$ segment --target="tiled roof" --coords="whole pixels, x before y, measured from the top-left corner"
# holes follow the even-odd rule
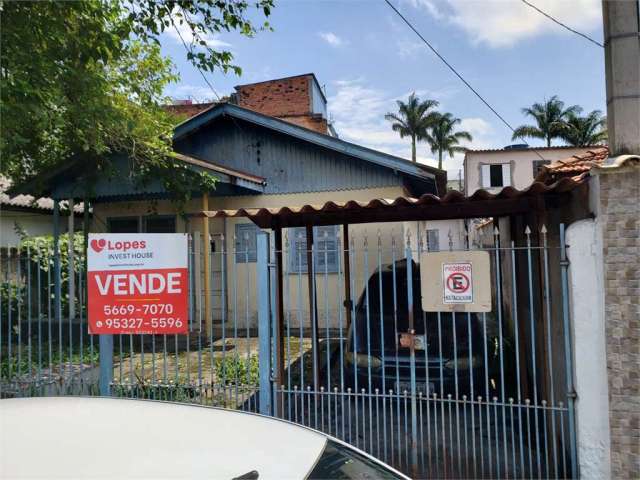
[[[45,197],[37,198],[31,195],[22,194],[11,197],[5,192],[9,189],[12,183],[10,179],[0,176],[0,204],[4,207],[11,207],[26,208],[47,211],[53,211],[53,199]],[[83,203],[74,204],[74,213],[83,213]],[[67,201],[61,202],[61,208],[65,210],[67,209]]]
[[[481,216],[473,213],[480,209],[487,213],[491,205],[503,201],[509,201],[549,194],[561,194],[570,191],[586,182],[586,178],[574,179],[564,178],[550,185],[535,182],[523,191],[508,186],[495,194],[482,189],[467,197],[459,191],[449,191],[443,198],[430,194],[424,194],[420,198],[400,197],[393,199],[375,199],[367,202],[352,200],[344,202],[329,201],[319,205],[288,206],[276,208],[245,208],[234,210],[205,211],[193,215],[197,217],[220,218],[246,217],[262,228],[270,228],[275,224],[285,227],[305,225],[305,223],[322,224],[322,216],[331,216],[331,224],[348,223],[369,223],[373,221],[393,221],[382,219],[384,213],[389,213],[397,221],[409,220],[411,216],[410,210],[421,207],[433,207],[444,212],[444,207],[452,207],[456,212],[456,218],[471,218]],[[406,218],[400,218],[403,214]]]
[[[538,181],[543,181],[548,178],[557,178],[566,176],[575,177],[590,171],[592,167],[601,165],[605,162],[609,155],[608,146],[592,148],[583,153],[577,154],[565,159],[558,160],[542,167],[540,172],[536,179]]]

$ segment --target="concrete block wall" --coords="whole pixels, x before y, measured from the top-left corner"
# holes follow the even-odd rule
[[[609,396],[609,416],[611,443],[611,472],[613,478],[640,478],[640,182],[640,168],[629,168],[599,174],[599,217],[602,227],[605,302],[605,324],[607,365]]]

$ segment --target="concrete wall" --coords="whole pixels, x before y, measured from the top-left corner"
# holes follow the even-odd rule
[[[465,189],[466,195],[472,195],[476,190],[482,189],[481,164],[500,164],[509,163],[511,167],[511,186],[521,190],[527,187],[533,182],[533,161],[541,160],[540,155],[546,160],[554,161],[570,157],[576,154],[586,152],[589,148],[561,148],[555,149],[543,148],[536,150],[529,149],[515,150],[500,150],[495,152],[471,151],[467,152],[464,165],[465,173]],[[486,189],[493,192],[502,188]]]
[[[567,230],[568,255],[570,263],[569,275],[572,334],[574,342],[575,361],[576,415],[579,466],[582,478],[605,480],[611,478],[611,468],[609,422],[608,415],[602,414],[609,410],[608,388],[607,379],[604,304],[604,284],[602,262],[602,240],[594,220],[590,219],[574,223]]]
[[[2,210],[0,213],[0,247],[16,247],[20,242],[20,237],[17,233],[15,227],[17,223],[29,236],[53,235],[53,218],[51,214],[43,214],[28,212],[22,212]],[[64,216],[60,220],[60,228],[62,233],[66,233],[68,217]],[[76,221],[76,225],[82,226],[82,220]]]

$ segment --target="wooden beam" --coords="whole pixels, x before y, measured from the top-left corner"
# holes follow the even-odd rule
[[[206,332],[207,336],[212,330],[211,299],[211,274],[210,251],[211,251],[209,225],[209,218],[203,217],[202,221],[203,237],[202,236],[203,248],[202,250],[204,258],[204,294],[205,320]],[[209,207],[209,197],[207,192],[204,192],[202,199],[202,209],[206,211]],[[201,273],[197,272],[195,273],[198,275]]]

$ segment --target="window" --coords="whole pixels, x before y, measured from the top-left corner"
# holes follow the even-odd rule
[[[235,249],[236,263],[252,263],[257,262],[257,235],[259,230],[257,226],[251,223],[246,224],[235,224]]]
[[[353,478],[354,479],[400,479],[405,477],[392,471],[382,463],[367,457],[351,447],[329,440],[313,468],[313,469],[307,478],[311,480],[332,478],[339,479]]]
[[[428,251],[439,251],[439,231],[436,229],[427,229],[426,234],[427,232],[427,247]]]
[[[544,165],[550,164],[550,160],[537,160],[533,161],[533,178],[537,177],[538,173],[539,174],[542,167]]]
[[[338,235],[339,226],[325,226],[321,227],[314,227],[314,241],[315,269],[316,273],[334,273],[338,271],[339,260]],[[307,272],[307,257],[306,228],[301,227],[291,229],[289,237],[290,250],[288,258],[291,272]]]
[[[112,217],[107,219],[107,228],[109,233],[139,233],[139,217]]]
[[[511,179],[510,164],[506,163],[502,164],[485,164],[481,165],[482,183],[482,188],[490,188],[510,186],[511,184]]]
[[[176,220],[175,216],[148,216],[144,218],[144,233],[176,233]]]

